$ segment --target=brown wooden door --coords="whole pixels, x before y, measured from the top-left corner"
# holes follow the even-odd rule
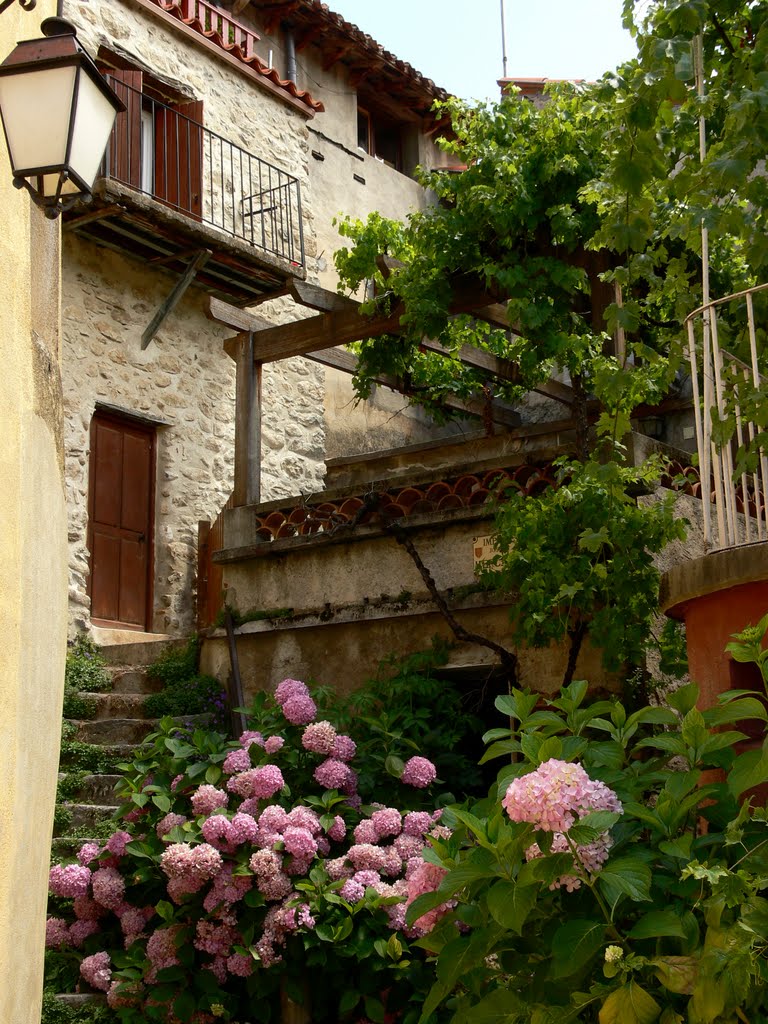
[[[171,108],[158,105],[154,108],[155,146],[155,173],[154,196],[196,219],[202,218],[203,105],[201,101],[190,101]]]
[[[151,608],[151,575],[154,492],[154,429],[137,422],[97,412],[92,419],[89,492],[89,546],[91,554],[90,589],[92,619],[97,622],[139,629],[148,629],[148,613]]]

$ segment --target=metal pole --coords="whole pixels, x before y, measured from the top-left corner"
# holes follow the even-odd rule
[[[507,61],[506,42],[505,19],[505,4],[504,0],[500,0],[501,30],[502,53],[503,67],[503,78],[507,78]]]

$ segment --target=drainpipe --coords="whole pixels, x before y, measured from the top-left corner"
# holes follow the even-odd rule
[[[283,27],[285,47],[286,73],[286,78],[291,81],[297,84],[297,66],[295,44],[294,34],[290,26],[284,24]]]

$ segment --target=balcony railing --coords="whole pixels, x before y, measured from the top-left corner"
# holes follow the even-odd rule
[[[202,104],[194,102],[171,106],[161,103],[134,86],[141,80],[139,71],[104,76],[128,108],[116,120],[100,174],[119,181],[179,212],[301,267],[305,263],[300,185],[297,179],[202,125]]]
[[[765,540],[768,536],[766,509],[768,493],[768,459],[763,448],[757,448],[757,468],[751,473],[734,474],[734,450],[746,444],[754,449],[759,426],[743,413],[748,394],[762,387],[763,379],[758,368],[757,333],[754,296],[768,289],[768,283],[711,302],[691,313],[686,319],[689,353],[691,365],[704,524],[704,540],[707,548],[717,550]],[[749,363],[742,361],[723,348],[720,343],[721,334],[725,337],[743,336],[749,347]],[[730,418],[735,425],[734,436],[730,441],[722,442],[719,425]],[[711,503],[707,499],[706,481],[710,481],[709,487]]]

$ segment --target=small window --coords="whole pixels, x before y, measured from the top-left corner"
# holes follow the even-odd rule
[[[371,123],[370,113],[362,108],[358,108],[357,121],[357,145],[359,149],[368,154],[373,154]]]

